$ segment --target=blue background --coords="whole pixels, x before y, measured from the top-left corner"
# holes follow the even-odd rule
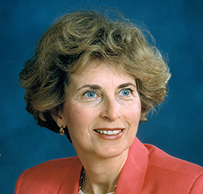
[[[23,97],[25,91],[19,87],[18,82],[19,73],[23,66],[26,60],[32,57],[37,40],[53,22],[56,18],[70,11],[82,9],[95,9],[99,10],[103,7],[109,7],[114,8],[122,12],[128,18],[132,20],[143,24],[147,26],[155,38],[157,46],[161,51],[169,56],[169,66],[172,73],[172,77],[169,83],[169,94],[166,102],[158,110],[154,115],[149,117],[149,121],[140,125],[139,129],[138,136],[143,142],[152,143],[170,154],[203,166],[203,10],[203,1],[193,0],[142,0],[69,0],[1,0],[0,3],[0,71],[0,194],[13,193],[17,177],[26,169],[40,163],[51,159],[76,155],[74,149],[67,139],[46,129],[38,127],[30,114],[25,111],[25,104]]]

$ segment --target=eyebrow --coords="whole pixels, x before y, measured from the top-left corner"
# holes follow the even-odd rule
[[[125,83],[118,86],[118,89],[124,88],[130,86],[132,86],[136,88],[136,85],[130,82],[126,83]]]
[[[84,88],[90,88],[94,90],[97,90],[102,88],[98,85],[90,84],[86,84],[81,87],[76,90],[78,91]]]
[[[97,90],[102,89],[101,86],[92,84],[86,84],[81,87],[76,90],[78,91],[84,88],[90,88],[94,90]],[[125,83],[118,86],[118,89],[124,88],[130,86],[132,86],[136,88],[136,85],[130,82],[126,83]]]

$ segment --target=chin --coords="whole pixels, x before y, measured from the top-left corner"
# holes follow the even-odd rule
[[[125,146],[121,147],[120,146],[118,147],[113,147],[115,148],[111,147],[104,148],[101,150],[99,150],[99,153],[97,150],[96,154],[103,158],[111,158],[118,157],[126,153],[127,151],[128,153],[129,146]]]

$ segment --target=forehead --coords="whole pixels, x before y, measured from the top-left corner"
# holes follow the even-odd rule
[[[104,80],[109,81],[113,78],[129,79],[134,80],[136,79],[133,76],[126,72],[126,71],[121,64],[117,64],[105,62],[97,61],[92,61],[85,66],[85,68],[82,68],[80,71],[70,74],[70,82],[73,81],[78,81],[99,80]]]

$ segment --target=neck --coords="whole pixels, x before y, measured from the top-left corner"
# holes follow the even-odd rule
[[[96,193],[97,194],[101,194],[110,192],[115,191],[115,188],[120,172],[124,165],[128,155],[128,150],[127,150],[120,155],[112,158],[98,158],[94,156],[89,156],[89,154],[87,158],[87,155],[83,157],[79,157],[84,167],[85,172],[85,176],[82,185],[82,189],[85,194],[92,194]]]

